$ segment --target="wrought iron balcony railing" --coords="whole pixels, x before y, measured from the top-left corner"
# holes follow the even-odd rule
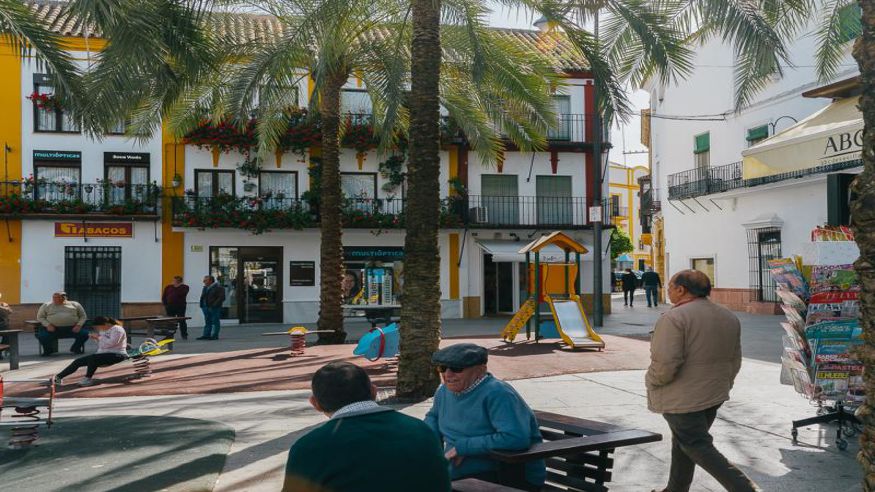
[[[94,183],[74,183],[50,182],[28,179],[30,180],[0,182],[0,215],[28,217],[62,215],[96,215],[149,216],[155,217],[159,216],[160,188],[155,184],[134,184],[106,182]]]
[[[742,162],[736,162],[731,164],[715,167],[699,168],[668,175],[669,200],[679,200],[723,192],[744,186],[744,180],[742,174]]]
[[[558,127],[548,131],[547,137],[549,141],[556,142],[572,142],[577,143],[586,141],[586,115],[582,114],[560,114],[558,117]]]
[[[580,228],[590,225],[587,215],[588,209],[586,199],[582,197],[477,196],[453,197],[442,200],[440,212],[441,227],[502,228]],[[226,227],[248,229],[258,233],[274,229],[298,229],[318,227],[320,216],[318,204],[307,200],[274,196],[250,197],[235,197],[228,194],[212,197],[173,197],[173,225],[179,227],[210,228]],[[405,227],[405,200],[397,198],[387,199],[347,198],[342,203],[342,218],[344,227],[378,229]],[[611,224],[606,205],[603,209],[604,224]]]

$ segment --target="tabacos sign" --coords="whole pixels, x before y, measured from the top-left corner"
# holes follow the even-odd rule
[[[88,237],[93,238],[100,237],[129,238],[133,237],[133,223],[88,223],[66,222],[55,222],[55,237]]]
[[[852,130],[838,134],[830,135],[826,140],[825,145],[821,159],[821,165],[826,165],[858,159],[860,159],[863,145],[863,128]]]

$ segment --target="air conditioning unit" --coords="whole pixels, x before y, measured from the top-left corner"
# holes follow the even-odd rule
[[[485,207],[472,207],[469,211],[469,218],[472,223],[476,223],[481,224],[488,223],[488,209]]]

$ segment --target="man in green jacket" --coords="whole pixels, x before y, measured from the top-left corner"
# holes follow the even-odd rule
[[[317,370],[312,379],[312,395],[309,401],[314,408],[331,419],[298,439],[290,449],[283,492],[367,492],[377,490],[384,492],[450,492],[448,465],[436,435],[425,423],[389,408],[379,406],[375,401],[376,389],[363,369],[350,363],[337,362],[328,364]]]

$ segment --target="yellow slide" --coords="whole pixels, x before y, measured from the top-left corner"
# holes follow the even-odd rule
[[[516,336],[519,332],[527,323],[535,311],[536,305],[534,299],[530,297],[520,308],[502,331],[502,339],[509,342],[513,342]]]
[[[587,318],[578,295],[573,295],[568,299],[553,299],[547,295],[546,299],[556,323],[556,328],[563,341],[572,348],[594,348],[603,349],[605,344],[598,334],[593,330]]]

